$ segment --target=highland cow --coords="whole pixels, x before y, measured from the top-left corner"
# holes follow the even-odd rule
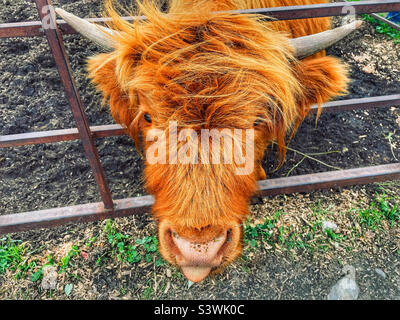
[[[242,247],[242,224],[249,213],[249,201],[257,190],[257,181],[267,179],[261,164],[267,145],[274,141],[280,152],[280,162],[285,160],[285,142],[291,138],[314,104],[320,105],[334,97],[345,93],[348,80],[346,67],[338,58],[325,56],[324,48],[339,40],[360,25],[358,21],[330,31],[330,18],[321,18],[281,21],[266,21],[264,16],[253,14],[237,14],[231,10],[322,3],[326,0],[172,0],[166,13],[150,2],[137,2],[138,14],[147,17],[130,22],[123,20],[111,0],[106,3],[106,14],[112,18],[107,28],[93,25],[60,9],[56,12],[82,34],[111,51],[90,58],[88,62],[89,77],[102,93],[115,121],[125,126],[140,152],[162,158],[164,162],[145,159],[144,180],[147,191],[155,197],[153,214],[158,223],[159,248],[162,255],[167,261],[180,267],[187,278],[194,282],[200,281],[210,274],[221,270],[240,255]],[[249,172],[237,174],[241,164],[234,161],[214,163],[213,156],[220,152],[223,144],[212,144],[213,135],[201,140],[202,130],[227,131],[222,140],[228,141],[229,136],[235,142],[222,151],[224,155],[237,151],[251,164]],[[252,146],[245,149],[245,134],[228,134],[235,131],[252,132]],[[187,162],[174,161],[180,151],[185,157],[189,153]],[[154,147],[155,141],[162,142],[163,150]],[[235,149],[238,140],[244,143]],[[212,147],[205,152],[204,144]]]

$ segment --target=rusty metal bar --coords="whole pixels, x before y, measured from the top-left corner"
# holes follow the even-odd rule
[[[67,99],[71,107],[83,146],[91,167],[103,201],[106,209],[113,209],[113,203],[108,185],[100,161],[96,146],[95,146],[81,100],[72,73],[63,42],[61,34],[54,20],[53,23],[53,27],[44,29],[49,45],[64,87]],[[41,21],[50,17],[44,13],[42,9],[43,7],[52,5],[50,0],[35,0]]]
[[[21,37],[28,37],[43,36],[44,34],[42,30],[42,25],[40,21],[33,21],[31,22],[6,23],[0,24],[0,38]]]
[[[400,30],[400,25],[393,22],[375,13],[370,13],[369,16],[374,17],[376,19],[381,21],[385,23],[391,27],[397,30]],[[349,3],[353,3],[353,2],[349,0],[344,0]],[[391,9],[390,11],[392,11]],[[395,11],[397,11],[396,9]]]
[[[377,1],[369,1],[345,2],[339,2],[324,4],[306,5],[270,8],[250,9],[233,11],[236,13],[260,14],[280,20],[289,20],[320,17],[333,16],[340,16],[347,15],[350,13],[345,9],[350,7],[354,8],[354,14],[375,13],[379,12],[398,11],[400,7],[400,3],[399,0],[381,0]]]
[[[385,23],[391,27],[395,29],[400,31],[400,25],[393,22],[385,18],[380,16],[380,15],[373,13],[369,15],[373,17],[376,19],[381,21]]]
[[[110,218],[122,217],[150,212],[151,207],[154,203],[154,198],[151,196],[143,196],[141,197],[130,198],[115,201],[115,208],[110,212],[105,212],[101,203],[94,203],[61,208],[56,208],[45,210],[13,214],[0,216],[0,234],[31,230],[36,228],[53,227],[72,222],[78,223],[89,222]],[[259,181],[259,191],[258,195],[267,196],[292,193],[297,192],[308,192],[314,190],[325,188],[330,188],[397,179],[400,179],[400,163],[353,169],[334,171]]]
[[[20,134],[0,136],[0,148],[11,147],[15,147],[43,143],[49,143],[74,140],[79,139],[79,134],[76,128],[67,129],[47,131],[26,133]],[[333,112],[348,111],[358,109],[367,109],[381,107],[386,107],[396,105],[400,105],[400,94],[395,95],[391,95],[365,98],[351,99],[328,102],[322,105],[323,112]],[[112,125],[106,125],[89,127],[93,138],[102,138],[112,136],[126,135],[126,129],[118,124],[114,124]],[[311,107],[311,113],[316,113],[318,108],[317,104]]]
[[[323,112],[338,112],[355,110],[362,109],[366,109],[382,107],[387,107],[395,105],[400,105],[400,94],[396,94],[394,95],[390,95],[374,97],[362,98],[350,99],[335,101],[328,102],[322,105]],[[318,105],[312,105],[310,113],[316,113],[318,109]]]
[[[286,178],[281,178],[258,181],[261,195],[269,195],[285,194],[297,192],[307,192],[319,189],[333,188],[337,187],[354,185],[359,184],[366,184],[374,182],[379,182],[400,179],[400,163],[394,163],[392,164],[382,165],[351,169],[325,172],[321,173],[310,174],[294,176]]]
[[[355,10],[356,14],[396,11],[400,11],[400,2],[397,0],[377,0],[372,1],[363,1],[347,3],[348,2],[342,2],[323,4],[281,7],[240,10],[231,11],[237,13],[261,14],[279,20],[287,20],[319,17],[348,15],[348,11],[342,8],[347,8],[351,5]],[[42,24],[37,21],[32,22],[27,22],[0,24],[0,38],[15,37],[30,37],[43,35]],[[57,20],[58,26],[63,34],[75,34],[77,32],[62,20]],[[91,18],[87,21],[103,24],[111,18]],[[125,20],[130,21],[137,19],[146,19],[141,15],[140,17],[124,17]]]
[[[20,22],[8,23],[0,24],[0,38],[19,37],[28,37],[45,36],[41,21],[29,21],[27,22]],[[70,34],[76,34],[77,32],[63,20],[57,19],[56,21],[59,29],[63,35]],[[87,18],[86,20],[93,23],[102,24],[111,21],[111,18]],[[145,19],[145,17],[124,17],[123,19],[127,21],[133,21],[136,19]]]
[[[0,136],[0,148],[11,147],[15,147],[27,145],[46,143],[51,143],[58,142],[75,140],[80,139],[79,133],[77,128],[73,128],[71,129],[66,129],[26,133]],[[116,124],[112,125],[93,126],[89,128],[94,139],[95,138],[102,138],[112,136],[120,136],[126,134],[126,129],[120,125]]]
[[[13,214],[0,216],[0,234],[25,231],[40,228],[44,228],[60,226],[70,222],[79,223],[90,222],[112,218],[128,216],[148,212],[150,211],[154,201],[152,196],[145,196],[119,200],[115,200],[113,211],[104,210],[104,206],[102,202],[79,205],[61,208],[56,208],[45,210]]]

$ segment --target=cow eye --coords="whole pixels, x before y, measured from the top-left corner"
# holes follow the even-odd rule
[[[145,113],[144,115],[144,119],[149,123],[153,122],[152,121],[152,120],[149,114]]]
[[[261,119],[257,119],[257,121],[256,119],[253,125],[255,128],[257,126],[262,122]]]

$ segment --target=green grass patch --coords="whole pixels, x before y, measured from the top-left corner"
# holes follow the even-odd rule
[[[152,299],[153,295],[154,295],[153,282],[151,279],[147,281],[147,286],[144,290],[142,294],[143,299],[148,300]]]
[[[303,225],[296,229],[290,225],[278,225],[278,223],[286,213],[279,211],[274,214],[272,218],[266,218],[263,223],[259,223],[255,225],[247,223],[244,227],[244,244],[249,246],[251,250],[261,247],[265,243],[274,248],[283,248],[289,251],[294,249],[297,250],[305,250],[311,252],[316,250],[325,251],[332,246],[331,239],[337,242],[342,240],[342,235],[338,235],[331,230],[324,232],[322,231],[320,217],[323,213],[314,211],[314,215],[319,217],[310,225]]]
[[[129,264],[137,263],[141,261],[150,262],[154,260],[156,267],[163,265],[166,262],[162,259],[158,249],[158,240],[156,236],[147,236],[141,239],[137,239],[134,241],[130,236],[117,231],[112,221],[108,220],[105,227],[105,231],[107,234],[107,238],[109,243],[115,251],[117,259],[122,262],[131,263]]]
[[[323,229],[322,224],[324,220],[334,221],[338,212],[332,212],[330,207],[324,209],[318,201],[311,216],[305,217],[308,221],[293,223],[294,224],[284,223],[281,219],[287,214],[281,211],[276,212],[271,218],[267,217],[260,223],[255,224],[248,222],[244,225],[244,239],[245,249],[251,251],[261,247],[272,246],[273,249],[282,248],[290,251],[294,250],[307,251],[311,253],[316,251],[325,252],[339,246],[343,246],[347,252],[351,252],[353,248],[349,246],[349,240],[356,241],[365,231],[382,229],[384,221],[388,222],[390,227],[397,227],[400,220],[400,206],[399,197],[394,196],[390,197],[382,189],[378,189],[376,196],[367,206],[352,209],[348,212],[349,216],[348,228],[352,231],[352,237],[350,238],[339,232],[328,228]],[[359,232],[357,228],[362,228]]]
[[[373,17],[368,14],[362,14],[361,16],[363,20],[368,22],[374,25],[377,32],[383,34],[387,36],[395,42],[395,44],[399,44],[400,42],[400,31],[396,29],[391,27],[382,21],[379,20]],[[379,14],[380,16],[384,17],[387,15],[383,14]],[[349,1],[361,1],[359,0],[346,0]]]
[[[272,232],[271,234],[271,228],[272,230],[275,226],[276,221],[267,219],[265,219],[264,223],[260,224],[256,224],[255,226],[248,224],[244,227],[244,242],[249,244],[251,247],[255,248],[259,247],[260,240],[261,241],[265,240],[269,243]]]
[[[29,260],[26,256],[26,249],[20,240],[13,240],[9,238],[4,238],[0,240],[0,274],[5,272],[8,269],[15,272],[14,277],[17,279],[25,278],[28,273],[33,271],[37,267],[36,263],[38,262],[35,260],[27,262]]]
[[[395,198],[387,196],[384,192],[382,195],[377,194],[375,198],[370,204],[368,208],[355,210],[358,215],[358,219],[360,224],[366,228],[372,230],[376,230],[382,227],[382,221],[388,221],[392,227],[398,223],[400,214],[400,207],[398,203],[394,202]]]
[[[400,31],[395,29],[383,22],[367,14],[362,14],[362,19],[374,25],[377,32],[383,34],[387,36],[395,42],[395,44],[399,44],[400,42]]]
[[[6,271],[7,269],[14,270],[18,269],[18,268],[23,261],[23,256],[25,249],[21,241],[17,240],[12,240],[9,238],[0,239],[0,274]]]
[[[98,236],[93,236],[95,237],[91,237],[85,244],[85,246],[89,248],[93,245],[96,240],[97,240]]]
[[[71,260],[74,256],[78,256],[80,253],[80,251],[76,245],[73,245],[71,250],[67,253],[67,255],[60,260],[59,265],[60,268],[58,273],[65,272],[68,267],[73,267],[73,263],[72,265]]]

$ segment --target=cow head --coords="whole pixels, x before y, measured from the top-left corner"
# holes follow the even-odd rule
[[[151,5],[139,5],[147,18],[132,23],[124,22],[109,3],[108,14],[113,18],[109,29],[93,25],[62,10],[56,11],[69,23],[86,36],[113,51],[90,58],[88,65],[89,74],[108,102],[114,119],[125,126],[146,159],[144,178],[148,192],[156,196],[152,214],[158,220],[160,252],[166,260],[181,267],[187,278],[193,281],[200,281],[212,271],[218,271],[235,259],[241,253],[242,224],[249,212],[248,203],[257,188],[257,180],[266,178],[261,162],[267,143],[276,141],[284,158],[285,136],[303,120],[312,104],[324,102],[345,90],[347,81],[345,67],[332,56],[302,61],[298,59],[313,54],[347,34],[353,25],[316,35],[294,39],[272,30],[256,16],[213,12],[204,1],[202,6],[177,14],[164,14]],[[226,156],[239,153],[244,156],[245,162],[221,161]],[[232,144],[213,144],[211,140],[223,133],[223,142],[231,140]],[[219,156],[220,162],[212,161]],[[154,148],[156,141],[159,147]]]

